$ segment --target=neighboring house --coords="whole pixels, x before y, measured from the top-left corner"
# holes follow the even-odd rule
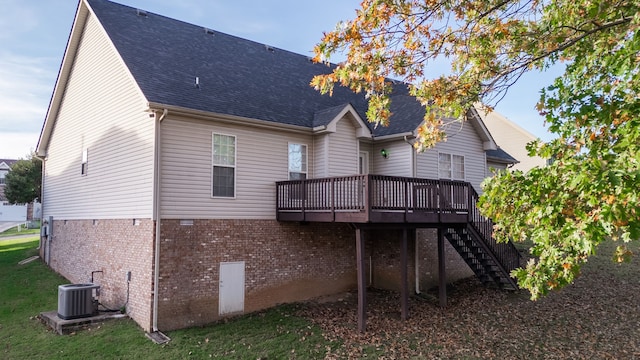
[[[503,167],[515,160],[499,149],[474,108],[469,111],[466,122],[448,127],[449,140],[424,153],[416,154],[411,145],[425,110],[398,84],[393,98],[391,126],[374,128],[365,120],[366,99],[343,88],[336,88],[333,96],[323,96],[309,86],[312,76],[330,69],[297,54],[103,0],[81,0],[36,153],[45,159],[42,203],[49,236],[42,239],[41,255],[53,269],[75,283],[92,279],[101,285],[101,302],[113,308],[126,304],[127,313],[146,331],[167,330],[209,323],[226,316],[357,288],[363,298],[365,286],[400,289],[405,300],[409,281],[417,292],[476,273],[483,281],[513,287],[507,273],[519,259],[510,245],[492,243],[490,222],[479,215],[474,203],[490,162]],[[358,310],[364,327],[363,307]]]
[[[511,121],[496,111],[488,113],[482,110],[477,110],[486,126],[489,130],[496,141],[504,151],[518,159],[517,163],[510,167],[515,170],[527,171],[536,166],[546,166],[546,160],[538,156],[529,157],[526,147],[527,144],[537,139],[537,137],[533,135],[515,123]]]
[[[8,159],[0,159],[0,222],[23,222],[27,220],[27,205],[14,205],[9,203],[4,193],[5,183],[5,178],[11,169],[11,166],[18,160]]]

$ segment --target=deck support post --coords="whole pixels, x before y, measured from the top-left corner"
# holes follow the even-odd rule
[[[443,229],[440,227],[438,227],[437,232],[438,263],[439,285],[439,303],[440,307],[446,307],[447,302],[446,285],[447,287],[446,274],[446,264],[444,242],[444,238]]]
[[[408,259],[407,253],[408,231],[406,227],[403,230],[401,249],[401,320],[407,320],[408,316],[408,290],[407,257]]]
[[[358,296],[358,330],[361,332],[365,332],[366,326],[366,279],[364,255],[365,250],[364,235],[360,228],[356,228],[356,245],[357,267]]]

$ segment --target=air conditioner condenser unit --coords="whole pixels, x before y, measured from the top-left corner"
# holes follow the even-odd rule
[[[93,291],[99,289],[101,286],[91,283],[87,283],[83,284],[73,284],[59,285],[58,290],[58,317],[65,320],[78,318],[89,317],[97,314],[98,304],[97,300],[93,297]]]

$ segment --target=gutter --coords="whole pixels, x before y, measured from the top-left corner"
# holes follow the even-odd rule
[[[373,137],[371,138],[375,141],[379,141],[394,140],[402,138],[406,138],[415,136],[413,132],[403,132],[405,133],[400,133],[388,135],[378,136]]]
[[[171,111],[173,118],[180,117],[185,117],[191,119],[203,120],[208,121],[214,120],[217,122],[222,122],[234,124],[240,124],[244,126],[250,125],[257,128],[266,129],[276,129],[305,134],[312,134],[312,128],[296,125],[286,124],[265,120],[261,120],[226,114],[216,113],[200,110],[191,109],[158,103],[151,102],[147,105],[151,111],[158,110],[158,111],[162,110]]]
[[[161,182],[161,123],[168,113],[168,109],[165,108],[158,119],[156,127],[156,137],[155,162],[156,162],[154,178],[154,189],[155,203],[154,216],[156,221],[155,224],[155,236],[154,267],[154,275],[152,321],[152,332],[158,332],[157,324],[158,322],[159,281],[160,249],[160,237],[161,219],[160,212],[161,192],[160,188]]]

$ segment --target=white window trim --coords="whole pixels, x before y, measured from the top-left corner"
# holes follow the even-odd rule
[[[439,179],[443,179],[457,181],[467,181],[467,175],[466,156],[462,154],[442,151],[437,151],[437,175]],[[440,176],[440,154],[449,155],[451,163],[451,174],[450,178],[444,178]],[[460,179],[454,178],[453,163],[453,156],[458,156],[462,157],[463,161],[463,166],[464,178]]]
[[[237,195],[237,166],[238,140],[236,135],[234,135],[218,132],[211,132],[211,164],[210,169],[211,173],[210,178],[210,195],[212,199],[236,199]],[[232,197],[222,196],[213,196],[213,184],[214,168],[215,166],[226,167],[234,168],[234,176],[233,195]],[[216,165],[214,162],[214,135],[226,136],[234,138],[234,166],[224,165]]]
[[[310,159],[309,152],[309,148],[310,148],[308,144],[299,142],[288,142],[287,145],[287,179],[291,181],[290,174],[291,172],[289,166],[290,168],[289,159],[289,149],[291,145],[301,145],[306,147],[306,171],[302,171],[298,173],[300,173],[305,174],[305,178],[308,179],[309,177],[309,162],[310,164],[309,157]]]

